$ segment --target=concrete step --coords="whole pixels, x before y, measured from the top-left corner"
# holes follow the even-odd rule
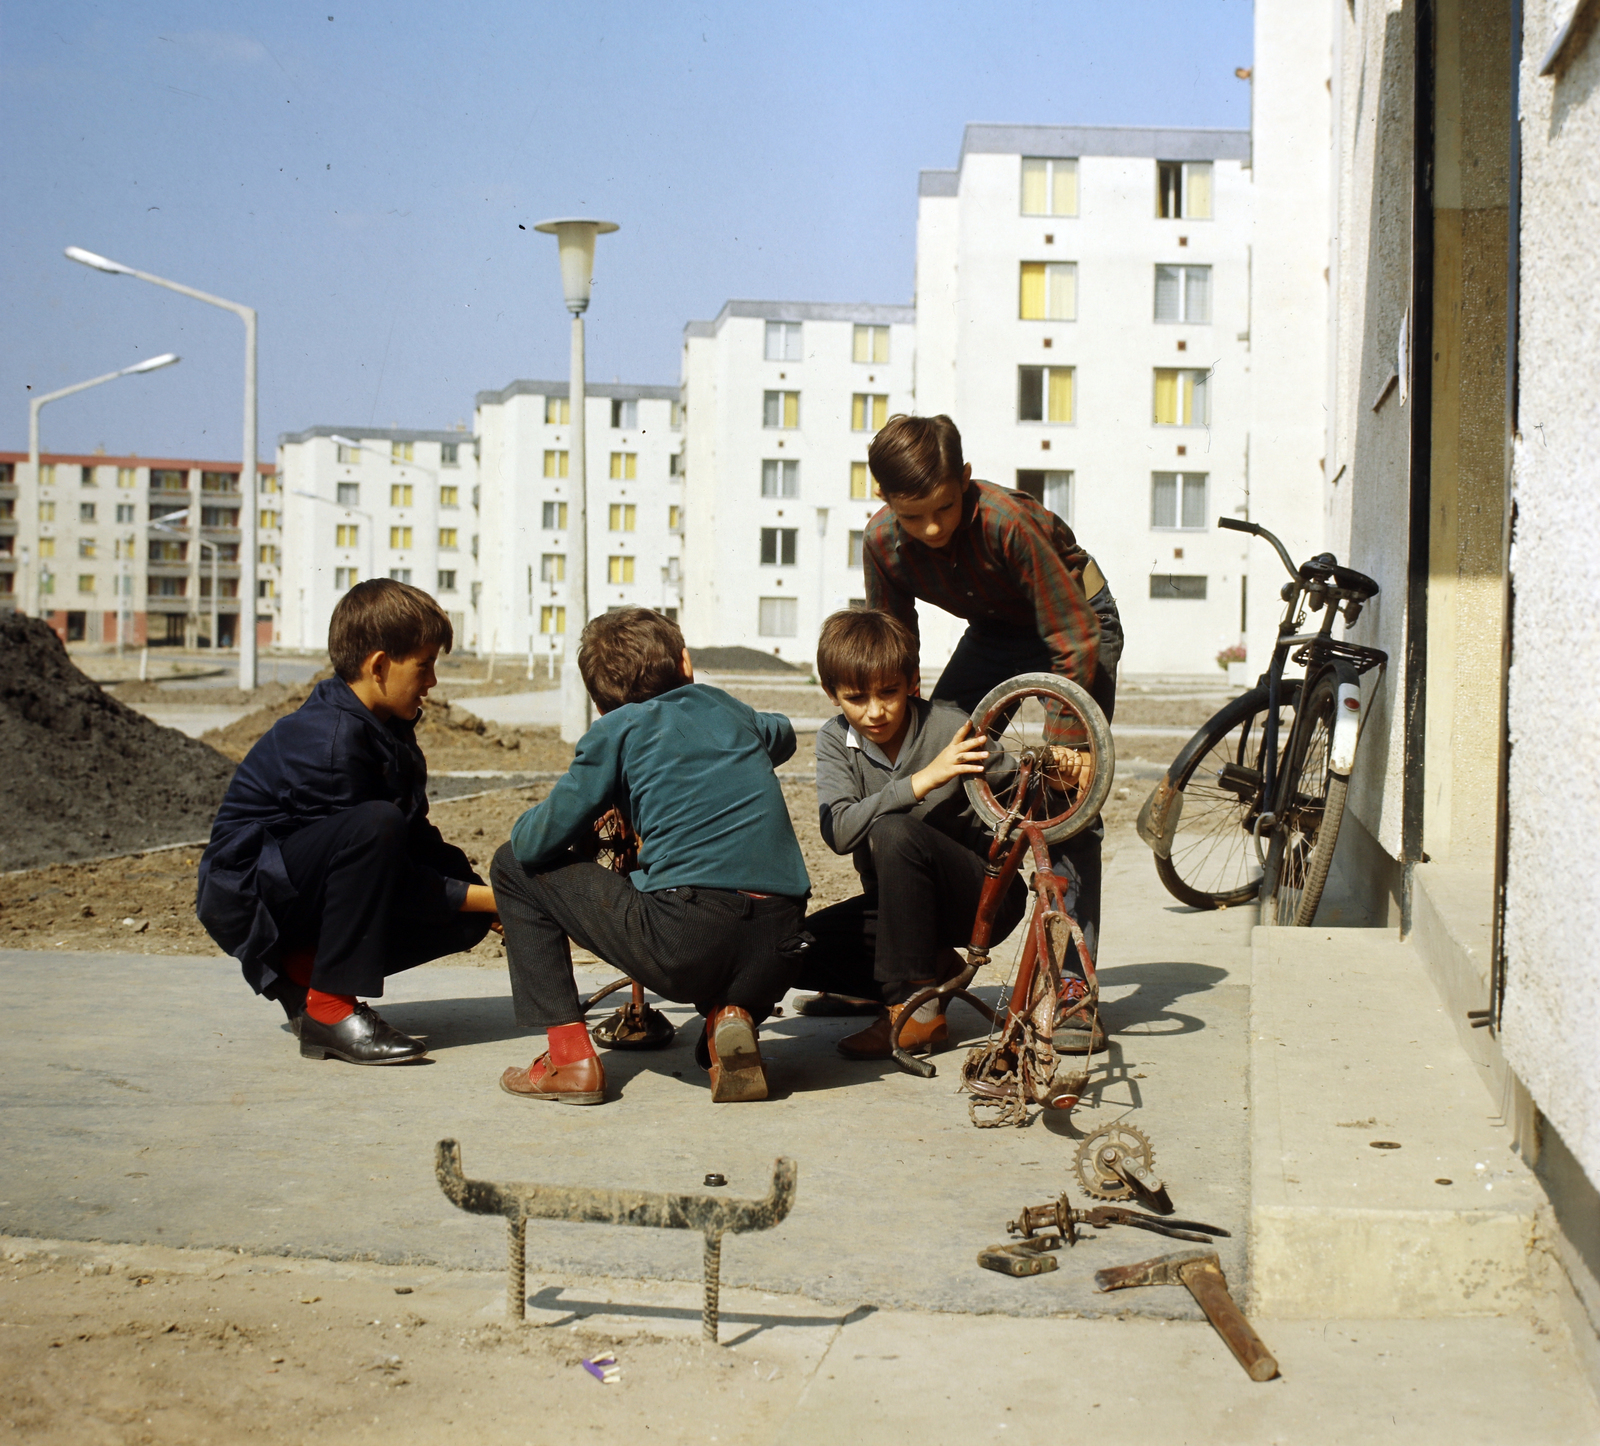
[[[1251,1075],[1252,1191],[1251,1247],[1253,1307],[1262,1316],[1404,1318],[1499,1313],[1524,1306],[1531,1290],[1530,1253],[1542,1190],[1511,1148],[1511,1140],[1418,955],[1389,930],[1256,927],[1252,935]]]

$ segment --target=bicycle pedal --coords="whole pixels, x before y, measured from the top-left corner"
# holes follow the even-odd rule
[[[1016,1277],[1033,1276],[1057,1270],[1060,1264],[1050,1252],[1060,1248],[1062,1241],[1059,1236],[1051,1237],[1037,1237],[1024,1241],[986,1247],[978,1252],[977,1263],[984,1268]]]

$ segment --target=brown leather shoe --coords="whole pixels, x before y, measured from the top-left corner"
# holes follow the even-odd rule
[[[605,1079],[603,1065],[597,1056],[591,1055],[573,1063],[558,1067],[551,1065],[549,1053],[544,1053],[527,1069],[507,1068],[500,1077],[500,1088],[507,1093],[525,1099],[548,1100],[577,1105],[597,1105],[604,1101]]]
[[[892,1024],[898,1024],[904,1013],[904,1005],[897,1005],[882,1014],[866,1029],[838,1041],[836,1048],[846,1058],[858,1060],[888,1059],[892,1057],[890,1038]],[[939,1014],[932,1021],[908,1020],[900,1035],[901,1047],[907,1051],[932,1050],[948,1042],[948,1026],[945,1014]]]
[[[712,1101],[717,1103],[766,1100],[768,1096],[768,1087],[754,1023],[749,1011],[737,1006],[724,1006],[713,1013],[707,1024],[706,1036],[711,1062],[710,1072]]]

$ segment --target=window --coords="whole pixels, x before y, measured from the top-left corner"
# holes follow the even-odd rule
[[[350,445],[338,444],[337,449],[337,463],[345,465],[351,465],[358,464],[360,460],[360,445]]]
[[[1205,600],[1207,593],[1207,577],[1202,575],[1151,574],[1149,581],[1149,595],[1151,599],[1178,599]]]
[[[79,504],[79,522],[84,523],[93,523],[96,519],[96,505],[91,502]]]
[[[798,361],[803,359],[801,324],[796,322],[767,321],[765,325],[765,359],[771,361]]]
[[[856,431],[876,431],[882,428],[887,419],[888,396],[880,394],[853,394],[851,428]]]
[[[259,526],[264,529],[276,529],[279,524],[279,516],[276,511],[264,510],[259,513]]]
[[[38,505],[39,521],[44,522],[54,522],[56,515],[56,503],[52,500],[41,500]]]
[[[1203,426],[1209,424],[1207,372],[1198,370],[1158,368],[1154,374],[1154,395],[1153,418],[1156,425],[1186,426]]]
[[[678,505],[670,505],[668,511],[668,527],[671,532],[680,532],[683,524],[683,508]]]
[[[566,610],[562,606],[541,606],[539,628],[540,634],[553,635],[565,634]]]
[[[188,490],[186,474],[182,470],[172,469],[153,469],[150,473],[150,486],[152,490],[175,492],[184,492]]]
[[[458,533],[456,528],[440,528],[438,532],[438,546],[440,550],[456,550],[458,546]],[[406,530],[409,535],[409,529]]]
[[[855,324],[853,328],[852,354],[854,362],[877,363],[887,363],[889,359],[889,327],[885,326]]]
[[[56,553],[56,542],[54,538],[42,537],[38,541],[38,554],[40,559],[54,557]]]
[[[257,596],[261,599],[272,599],[276,594],[275,579],[265,578],[257,581]]]
[[[798,529],[784,528],[761,528],[760,533],[760,561],[762,565],[793,566],[796,559]]]
[[[1021,163],[1021,214],[1029,215],[1077,216],[1078,210],[1077,159],[1062,159],[1023,157]]]
[[[93,487],[97,485],[97,477],[96,468],[91,465],[82,465],[80,469],[80,484],[85,487]]]
[[[637,399],[613,399],[611,403],[611,426],[615,429],[633,429],[637,427]]]
[[[38,478],[40,486],[54,486],[56,479],[56,469],[55,464],[40,464]]]
[[[545,583],[559,583],[565,581],[565,564],[566,558],[564,554],[545,554],[541,557],[540,580]]]
[[[408,568],[397,568],[389,570],[389,578],[406,584],[412,583],[412,569]]]
[[[96,578],[94,574],[80,574],[77,578],[77,590],[79,594],[94,594],[97,589]]]
[[[569,474],[569,453],[564,450],[545,450],[543,456],[543,475],[547,478],[566,478]]]
[[[633,556],[609,556],[608,561],[608,581],[613,584],[630,584],[634,582],[635,575],[634,560]]]
[[[1154,318],[1157,322],[1181,322],[1209,324],[1211,320],[1210,294],[1211,268],[1207,266],[1177,266],[1157,265],[1155,269],[1155,289]]]
[[[1076,319],[1076,263],[1040,262],[1022,262],[1020,270],[1019,315],[1021,319],[1072,321]]]
[[[182,597],[186,595],[187,577],[150,577],[147,584],[148,595],[160,597]]]
[[[1207,474],[1196,473],[1154,472],[1152,476],[1150,522],[1151,528],[1201,530],[1206,528],[1207,508]]]
[[[413,484],[392,484],[390,488],[390,507],[409,507],[413,505]]]
[[[340,548],[353,548],[358,545],[359,537],[359,526],[354,524],[338,524],[336,528],[336,546]]]
[[[411,548],[413,531],[410,526],[392,526],[389,530],[389,547],[393,550],[405,550]]]
[[[91,560],[97,556],[97,541],[92,538],[79,538],[78,543],[78,557]]]
[[[860,530],[851,530],[848,535],[848,566],[853,569],[863,566],[863,552],[864,532]]]
[[[114,546],[114,556],[118,559],[133,559],[138,555],[135,541],[132,537],[124,539],[116,539]],[[9,539],[0,539],[0,546],[4,545]]]
[[[394,441],[391,445],[391,464],[411,463],[414,459],[414,443],[409,441]]]
[[[441,443],[441,466],[459,466],[459,443]]]
[[[634,532],[636,527],[636,506],[632,504],[611,504],[609,508],[609,530],[613,532]]]
[[[1173,219],[1210,219],[1212,215],[1212,163],[1208,161],[1189,162],[1157,161],[1157,217]]]
[[[360,498],[360,489],[359,484],[342,482],[336,484],[336,501],[339,506],[354,507],[359,506]]]
[[[238,489],[238,473],[215,471],[203,471],[201,477],[202,491],[213,492],[236,493]]]
[[[793,498],[799,496],[799,462],[795,460],[783,460],[767,459],[762,462],[761,496],[772,498]]]
[[[6,521],[13,520],[15,516],[15,500],[8,498],[0,498],[0,521]]]
[[[201,527],[214,529],[236,527],[238,523],[238,510],[219,507],[202,507],[201,512]]]
[[[440,570],[437,574],[437,591],[447,593],[456,591],[457,585],[457,574],[455,570]]]
[[[217,597],[222,598],[232,598],[238,596],[238,579],[218,579]],[[211,597],[211,578],[203,573],[200,579],[200,593],[202,597],[207,598]]]
[[[544,530],[565,530],[567,526],[567,503],[563,502],[545,501],[542,505],[542,526]]]
[[[261,475],[259,479],[258,492],[264,495],[274,494],[279,491],[279,479],[275,473]]]
[[[239,543],[217,544],[216,553],[218,562],[224,564],[238,564]]]
[[[1019,366],[1018,421],[1069,423],[1074,422],[1074,368],[1029,366]]]
[[[669,463],[668,476],[673,477],[681,477],[685,475],[684,456],[681,452],[676,452],[669,455]]]
[[[125,489],[130,489],[136,487],[137,473],[135,468],[127,467],[119,467],[117,473],[117,487]]]
[[[796,391],[779,391],[769,390],[764,392],[763,407],[763,427],[793,429],[799,427],[799,412],[800,394]]]
[[[1016,472],[1017,490],[1028,494],[1065,521],[1071,521],[1071,495],[1073,472],[1064,470],[1020,470]]]
[[[41,573],[39,581],[39,591],[43,594],[53,594],[55,590],[55,579],[52,573],[46,571]],[[154,589],[153,581],[150,588]],[[180,583],[185,580],[179,579]],[[161,581],[170,581],[164,579]]]
[[[134,523],[136,519],[135,508],[132,504],[118,504],[116,508],[116,521],[120,524],[127,524]]]
[[[278,565],[280,560],[280,552],[276,546],[269,544],[259,545],[258,552],[258,560],[260,564],[272,566]]]
[[[615,480],[637,480],[637,454],[630,452],[612,452],[610,456],[610,479]]]
[[[684,404],[679,401],[672,401],[670,405],[669,422],[671,430],[677,431],[682,429],[685,410]]]
[[[545,425],[558,425],[570,423],[570,401],[568,397],[546,397],[545,406]]]
[[[850,498],[858,500],[868,499],[871,495],[870,473],[867,462],[853,462],[850,471]]]
[[[341,567],[335,569],[335,584],[336,590],[343,591],[347,590],[360,581],[358,569],[351,567]]]
[[[149,561],[154,562],[183,563],[187,559],[187,542],[172,540],[151,540],[149,544]]]
[[[797,617],[798,613],[797,600],[793,598],[763,597],[758,600],[759,613],[758,629],[760,636],[773,637],[793,637],[798,635]]]

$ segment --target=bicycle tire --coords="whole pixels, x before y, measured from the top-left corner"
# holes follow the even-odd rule
[[[1168,855],[1154,858],[1158,875],[1171,896],[1194,908],[1208,910],[1246,904],[1259,897],[1262,876],[1251,826],[1260,809],[1259,786],[1248,798],[1220,784],[1225,765],[1260,775],[1262,732],[1267,712],[1265,688],[1258,688],[1241,715],[1238,700],[1214,715],[1185,750],[1186,759],[1170,784],[1185,796]],[[1295,685],[1285,685],[1285,699],[1292,699]]]
[[[1279,819],[1272,832],[1262,884],[1262,921],[1288,927],[1310,927],[1315,920],[1341,827],[1348,781],[1331,772],[1332,722],[1337,708],[1338,675],[1330,670],[1314,683],[1298,719],[1286,766]]]
[[[997,686],[979,702],[971,717],[974,730],[1002,743],[1032,744],[1015,720],[1020,709],[1031,700],[1041,705],[1047,717],[1066,714],[1078,721],[1089,748],[1092,772],[1088,788],[1069,798],[1051,793],[1066,804],[1059,812],[1035,821],[1047,842],[1056,843],[1072,837],[1089,827],[1098,817],[1113,785],[1116,760],[1108,723],[1089,693],[1075,682],[1043,672],[1018,675]],[[1010,798],[997,798],[983,774],[964,777],[966,795],[980,821],[993,830],[1010,815]]]

